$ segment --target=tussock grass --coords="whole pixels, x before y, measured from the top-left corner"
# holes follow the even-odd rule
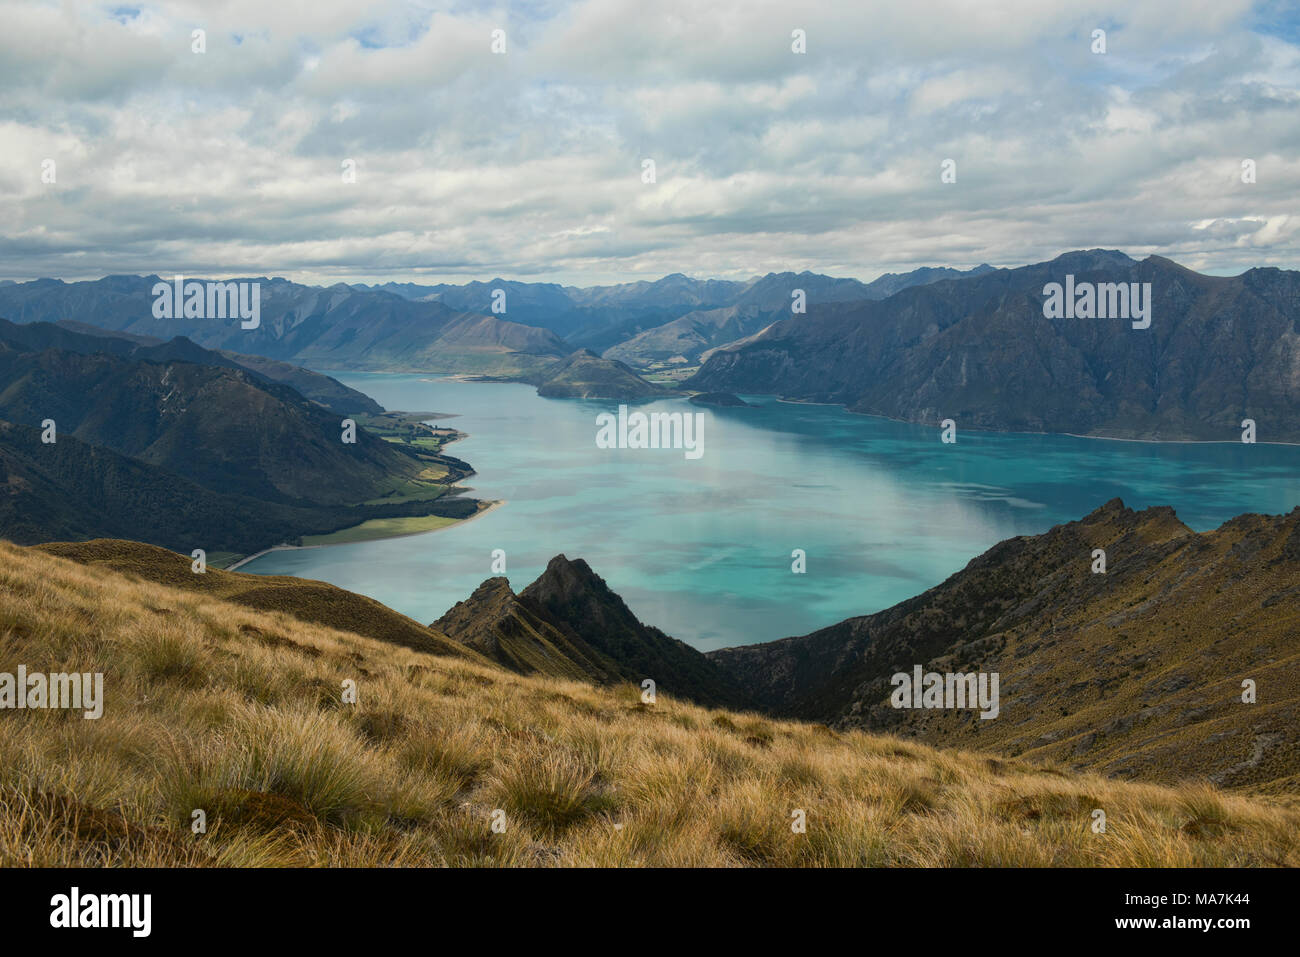
[[[100,721],[61,711],[0,711],[0,865],[273,866],[1288,866],[1300,865],[1300,810],[1264,797],[1219,791],[1201,782],[1173,788],[1082,774],[1011,758],[936,749],[911,741],[696,707],[664,696],[646,707],[634,686],[606,690],[558,679],[523,677],[470,660],[434,655],[315,624],[0,543],[0,668],[104,672],[106,704]],[[342,682],[357,682],[357,704],[342,702]],[[196,808],[206,812],[206,833],[190,830]],[[1105,811],[1106,833],[1092,831],[1094,810]],[[504,812],[504,832],[492,829],[496,811]],[[801,811],[806,830],[791,828]]]

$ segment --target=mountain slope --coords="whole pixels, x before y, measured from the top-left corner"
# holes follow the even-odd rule
[[[932,424],[951,417],[960,428],[1057,432],[1133,438],[1239,441],[1244,417],[1256,420],[1259,441],[1300,441],[1300,272],[1258,268],[1233,278],[1203,276],[1156,256],[1139,263],[1113,250],[1068,253],[1050,262],[910,288],[884,300],[812,307],[806,316],[782,319],[749,340],[716,350],[685,387],[707,391],[773,393],[796,399],[843,404],[855,411]],[[1045,285],[1064,282],[1069,274],[1079,283],[1151,283],[1151,328],[1135,329],[1124,319],[1046,319],[1043,314]]]
[[[363,428],[368,421],[387,428],[395,418],[357,412],[361,425],[273,379],[302,383],[349,407],[381,407],[331,379],[277,362],[212,352],[180,336],[165,343],[121,333],[93,335],[79,328],[42,323],[19,325],[0,320],[0,421],[11,420],[0,432],[0,534],[21,542],[127,536],[182,551],[245,554],[310,535],[324,535],[378,520],[469,517],[481,506],[452,485],[472,472],[466,464],[441,453],[437,442],[410,441],[413,425],[391,430],[393,442]],[[55,442],[42,433],[52,421]]]
[[[0,337],[0,417],[34,424],[54,419],[60,437],[71,436],[166,469],[212,489],[285,503],[350,504],[372,498],[395,481],[415,481],[426,469],[425,463],[412,453],[357,429],[355,444],[344,443],[340,417],[285,387],[240,368],[224,368],[181,361],[156,362],[50,349],[40,352],[19,352]]]
[[[522,675],[455,657],[437,656],[180,588],[133,579],[103,565],[86,565],[0,541],[0,669],[24,662],[33,671],[75,669],[104,675],[102,716],[95,721],[36,709],[0,711],[0,865],[7,866],[935,866],[1300,866],[1300,814],[1264,800],[1203,788],[1168,788],[1063,772],[1058,768],[730,712],[708,711],[661,694],[654,705],[641,705],[634,691]],[[1104,808],[1111,827],[1102,840],[1088,826],[1095,807]],[[791,829],[790,808],[806,811],[806,833]],[[194,809],[206,811],[206,833],[191,831]],[[344,681],[355,683],[355,704],[343,700]],[[507,827],[492,828],[498,808]]]
[[[1286,516],[1243,515],[1204,535],[1192,532],[1166,507],[1133,512],[1116,499],[1080,521],[1002,542],[939,586],[883,612],[846,621],[803,637],[713,652],[709,657],[767,709],[835,724],[895,732],[946,745],[958,744],[1051,759],[1112,774],[1172,780],[1202,775],[1227,786],[1269,786],[1293,791],[1300,783],[1300,508]],[[891,677],[919,665],[926,671],[1000,673],[1001,712],[987,721],[968,710],[896,709],[890,705]],[[1258,704],[1242,703],[1242,681],[1257,682]],[[1106,573],[1091,572],[1094,548],[1106,552]]]
[[[324,375],[296,366],[262,357],[206,350],[184,337],[177,337],[166,342],[156,338],[106,330],[75,321],[41,322],[20,325],[0,319],[0,338],[27,351],[40,351],[51,348],[88,354],[104,352],[121,357],[155,362],[184,361],[227,368],[242,368],[267,381],[288,385],[307,398],[343,415],[384,412],[383,408],[371,398]]]
[[[704,704],[745,707],[750,699],[741,685],[735,683],[699,651],[651,626],[643,625],[583,559],[570,560],[561,554],[551,559],[542,575],[518,594],[521,602],[618,664],[635,681],[650,677],[658,689]]]
[[[82,542],[56,542],[36,546],[36,550],[145,581],[197,593],[257,611],[286,614],[308,624],[324,625],[431,654],[448,655],[484,663],[484,658],[461,644],[390,609],[376,601],[323,582],[289,576],[264,576],[209,568],[202,574],[193,573],[191,559],[166,549],[129,540],[100,539]]]
[[[245,330],[238,320],[154,317],[151,291],[159,276],[114,276],[91,282],[64,283],[58,280],[40,280],[0,288],[0,314],[18,323],[74,320],[107,329],[163,339],[184,336],[209,349],[257,355],[319,368],[400,371],[521,373],[553,361],[571,351],[550,331],[485,315],[459,312],[437,302],[416,302],[381,290],[358,289],[341,284],[326,288],[301,285],[279,278],[246,280],[260,283],[260,324]]]
[[[164,544],[186,552],[198,547],[210,552],[255,550],[309,531],[329,531],[339,527],[340,519],[288,507],[210,491],[170,472],[67,436],[52,444],[41,443],[41,429],[0,421],[0,534],[23,545],[56,539],[84,539],[104,536],[131,537]]]
[[[289,505],[207,489],[167,470],[64,435],[51,445],[41,442],[41,429],[0,421],[0,535],[21,544],[114,537],[144,541],[187,553],[202,547],[214,560],[217,553],[249,554],[283,542],[295,542],[305,535],[329,533],[373,519],[432,514],[461,519],[475,513],[477,501],[460,497],[353,507]]]
[[[223,351],[218,354],[231,360],[240,367],[273,381],[290,387],[304,396],[341,415],[350,416],[361,413],[377,414],[385,411],[381,405],[368,396],[339,382],[331,377],[292,364],[258,356]]]
[[[622,362],[597,356],[588,350],[583,349],[541,370],[528,381],[537,385],[539,396],[554,398],[593,398],[627,400],[660,397],[673,394],[667,390],[647,381]]]

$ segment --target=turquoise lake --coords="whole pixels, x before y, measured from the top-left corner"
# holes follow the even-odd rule
[[[507,502],[473,521],[430,533],[373,542],[271,552],[240,570],[321,579],[376,599],[424,623],[432,622],[490,575],[493,549],[506,551],[507,576],[517,591],[533,580],[556,553],[586,559],[642,620],[703,650],[803,634],[850,617],[880,610],[937,584],[996,542],[1081,517],[1114,496],[1134,508],[1171,504],[1185,524],[1203,531],[1245,511],[1280,513],[1300,505],[1300,448],[1257,444],[1162,444],[966,431],[948,446],[932,428],[748,395],[755,408],[701,408],[676,398],[632,407],[636,411],[703,412],[703,456],[691,461],[678,449],[598,449],[596,415],[617,410],[618,402],[539,398],[531,385],[470,382],[418,375],[329,373],[392,409],[455,414],[438,422],[472,434],[447,449],[479,473],[467,481],[476,497]],[[806,574],[791,572],[794,549],[806,552]]]

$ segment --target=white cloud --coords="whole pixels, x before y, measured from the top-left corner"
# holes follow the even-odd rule
[[[182,0],[138,9],[93,3],[0,3],[0,251],[0,277],[92,277],[114,272],[277,273],[307,280],[461,279],[503,275],[585,284],[682,272],[733,277],[804,268],[866,278],[923,264],[1025,263],[1080,246],[1116,246],[1137,254],[1153,251],[1222,273],[1264,264],[1295,266],[1300,245],[1293,198],[1300,193],[1300,49],[1282,37],[1255,34],[1245,0],[1145,0],[1140,6],[1054,0],[889,3],[594,0],[528,5]],[[1090,32],[1107,29],[1108,53],[1090,53]],[[491,54],[490,32],[505,29],[509,53]],[[207,54],[190,52],[193,28],[207,29]],[[1240,161],[1258,162],[1258,182],[1240,183]],[[657,183],[641,183],[641,159],[656,160]],[[957,183],[939,182],[944,158],[957,161]],[[808,53],[791,52],[792,29],[807,31]],[[42,160],[57,161],[58,183],[41,183]],[[342,183],[340,163],[357,160],[358,182]]]

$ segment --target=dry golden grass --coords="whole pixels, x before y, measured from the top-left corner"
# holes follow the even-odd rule
[[[701,708],[663,698],[644,706],[633,686],[611,690],[552,679],[527,678],[477,663],[431,655],[228,603],[200,593],[130,580],[111,571],[0,543],[0,670],[103,671],[106,707],[100,721],[61,711],[0,711],[0,865],[340,866],[470,865],[647,866],[1060,866],[1247,866],[1300,864],[1300,811],[1193,784],[1177,788],[1117,781],[973,753],[942,751],[909,741]],[[342,704],[341,682],[357,681],[359,703]],[[189,829],[194,808],[207,812],[206,834]],[[1092,832],[1093,809],[1105,810],[1106,833]],[[796,809],[806,814],[806,832],[791,829]],[[504,832],[493,832],[493,812],[504,812]]]

